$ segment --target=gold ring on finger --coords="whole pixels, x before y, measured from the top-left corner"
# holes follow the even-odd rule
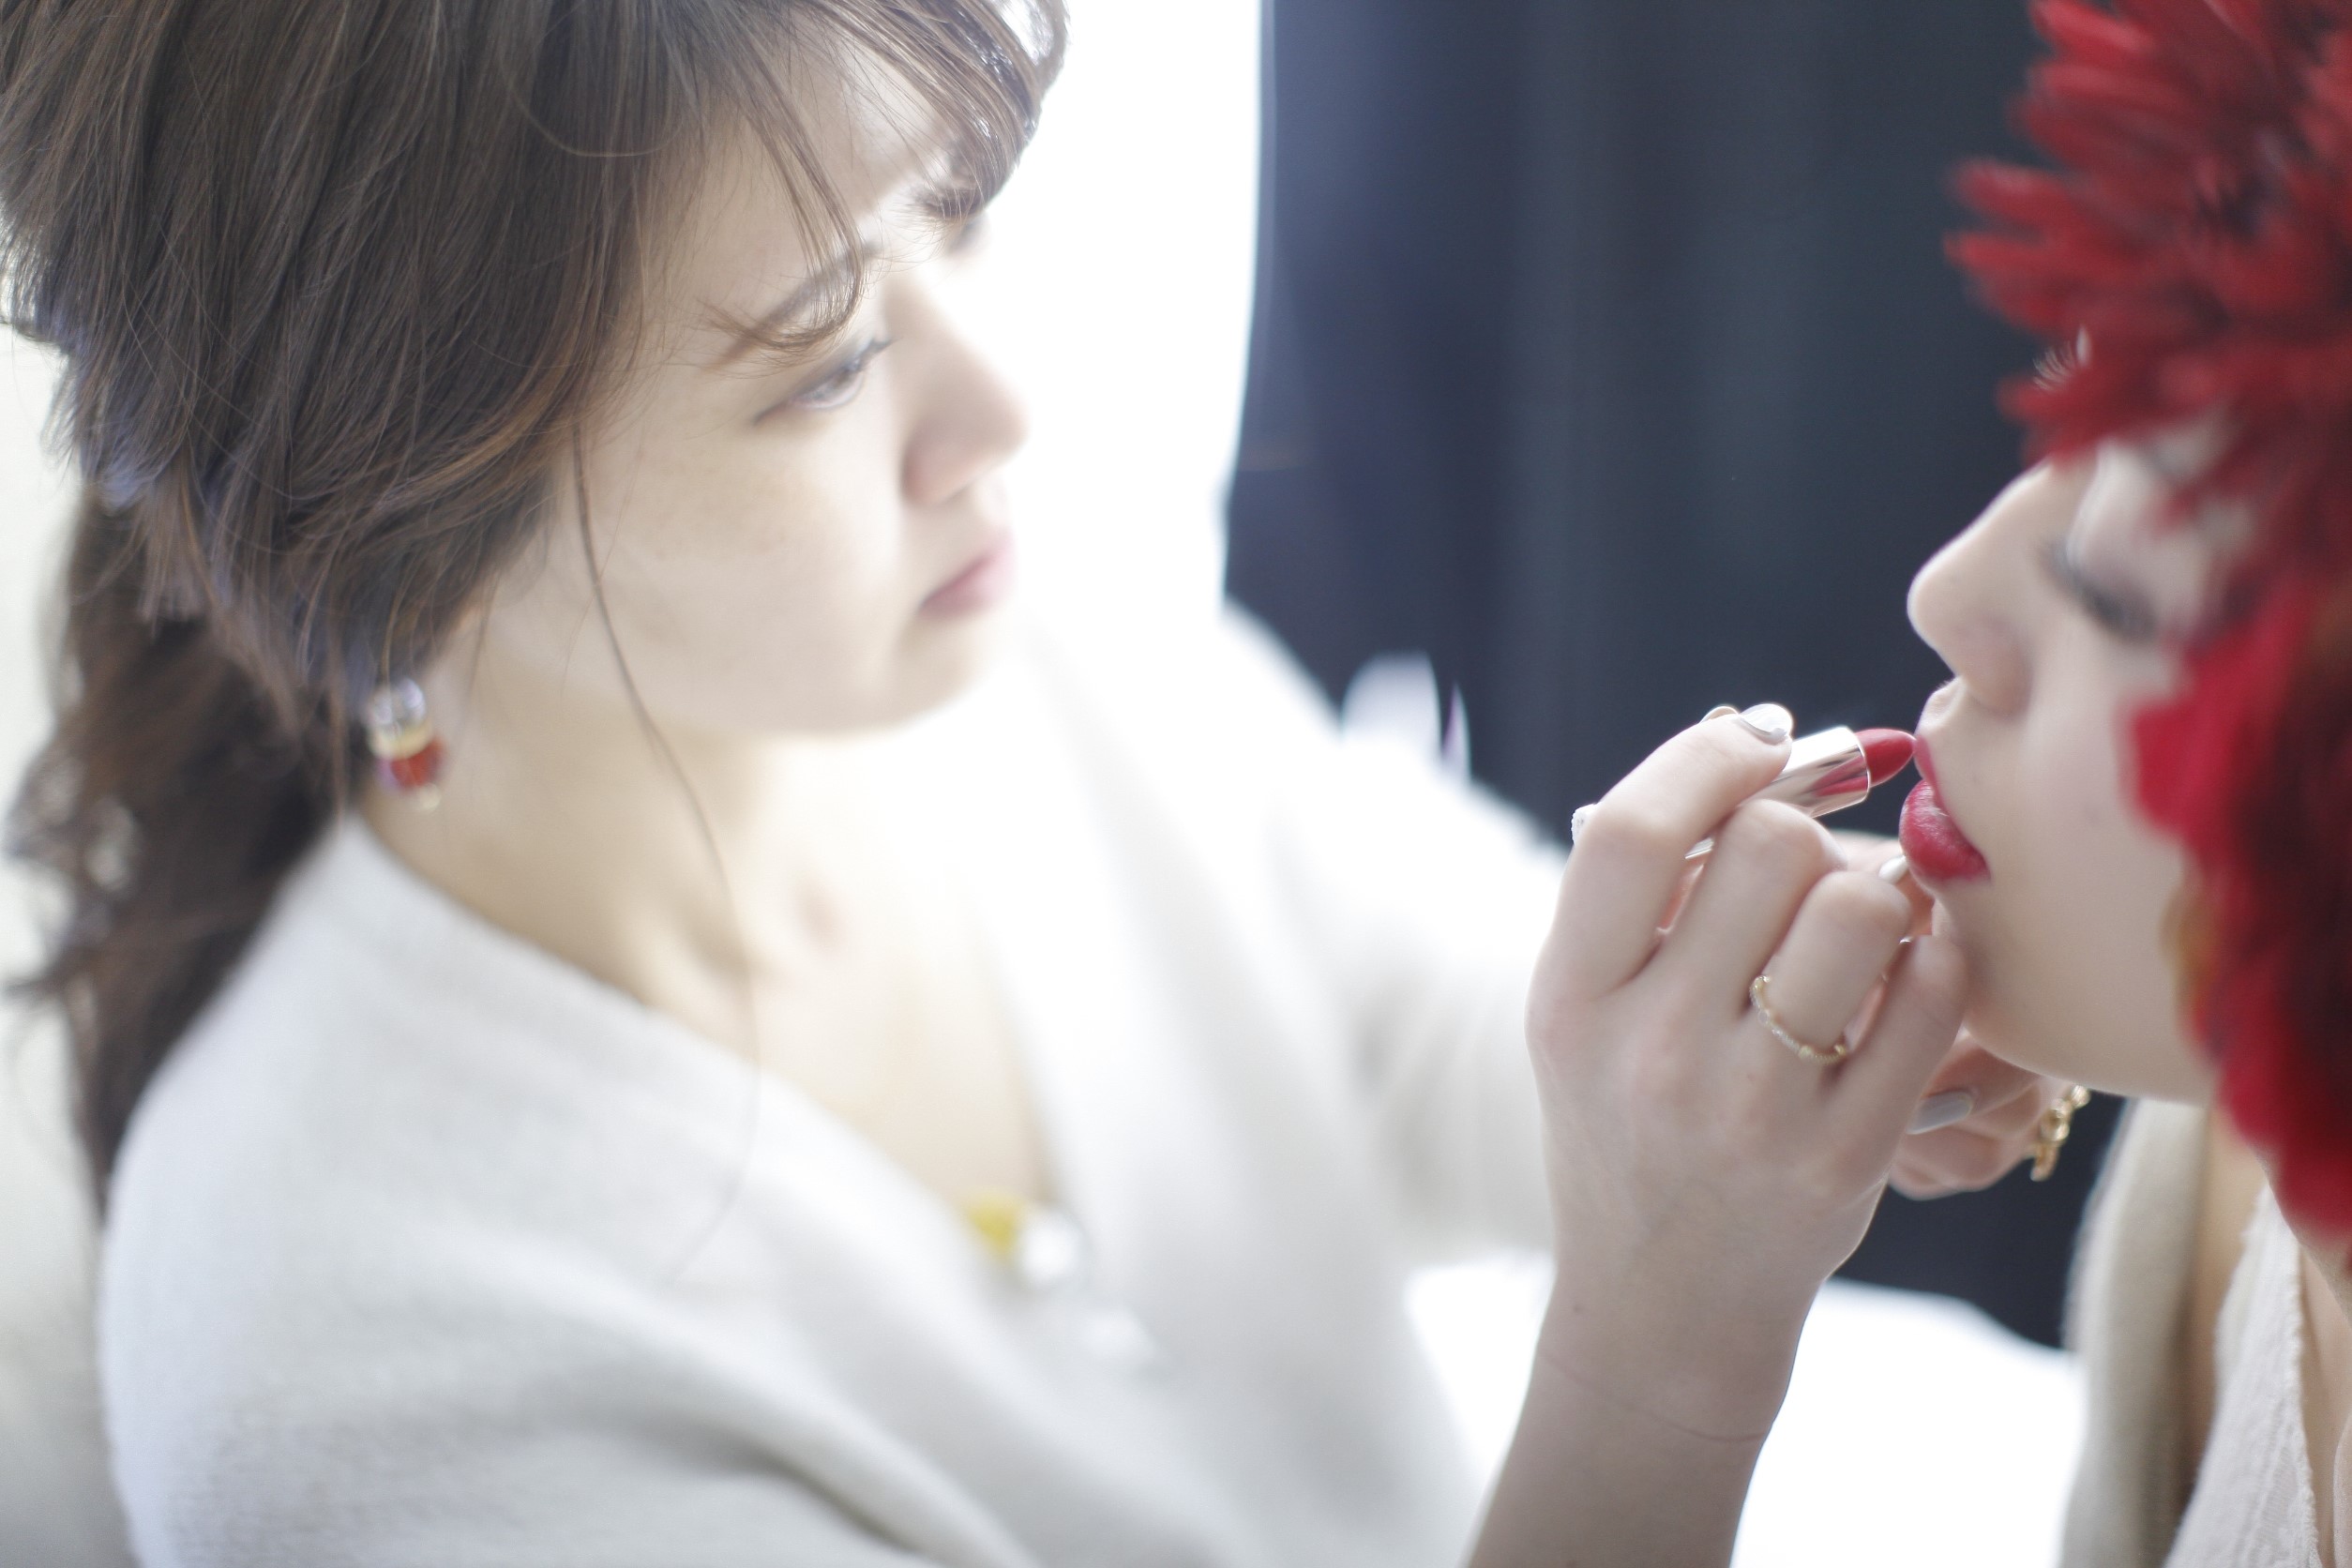
[[[1787,1028],[1769,1003],[1769,976],[1760,973],[1754,978],[1749,988],[1751,1001],[1772,1037],[1802,1060],[1812,1064],[1827,1066],[1842,1062],[1851,1055],[1856,1048],[1843,1032],[1834,1043],[1827,1047],[1813,1046],[1801,1039]]]

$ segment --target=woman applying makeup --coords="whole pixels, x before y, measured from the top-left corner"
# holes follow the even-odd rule
[[[1019,615],[1000,472],[1023,419],[959,316],[986,206],[1030,132],[1063,47],[1057,9],[943,0],[31,0],[0,8],[0,175],[15,324],[64,356],[58,427],[85,485],[69,548],[58,729],[18,805],[16,841],[64,897],[39,992],[73,1033],[84,1144],[107,1209],[98,1343],[117,1483],[143,1560],[173,1563],[1439,1563],[1462,1554],[1477,1502],[1399,1296],[1413,1261],[1487,1244],[1553,1239],[1522,1017],[1560,860],[1520,824],[1418,767],[1344,742],[1257,632],[1229,623],[1176,650],[1073,641]],[[1958,999],[1944,988],[1889,1003],[1872,1059],[1899,1099],[1943,1056]],[[1971,1180],[2016,1158],[2039,1078],[1977,1057]],[[1726,720],[1712,732],[1741,768],[1770,769],[1782,745]],[[1726,879],[1753,855],[1741,828],[1717,851]]]
[[[1892,970],[1889,995],[1963,954],[1970,1036],[2012,1062],[2138,1099],[2094,1207],[2072,1310],[2092,1395],[2089,1434],[2069,1515],[2064,1560],[2071,1565],[2320,1564],[2352,1562],[2352,8],[2335,0],[2045,0],[2034,11],[2055,56],[2036,72],[2022,115],[2055,171],[1971,170],[1962,190],[1996,225],[1954,247],[1994,307],[2050,342],[2051,357],[2012,398],[2046,456],[1919,574],[1911,618],[1955,677],[1927,703],[1902,839],[1931,929]],[[1662,941],[1651,930],[1681,881],[1671,844],[1703,835],[1761,767],[1698,731],[1671,741],[1603,802],[1573,856],[1530,1020],[1550,1116],[1582,1118],[1574,1164],[1554,1173],[1564,1261],[1536,1380],[1556,1389],[1541,1430],[1524,1425],[1496,1507],[1528,1522],[1479,1560],[1651,1562],[1725,1561],[1755,1446],[1773,1420],[1809,1292],[1858,1237],[1899,1111],[1870,1063],[1866,974],[1826,995],[1778,981],[1799,941],[1707,902],[1710,871]],[[1757,972],[1796,1039],[1859,1045],[1827,1070],[1776,1051],[1747,988]],[[1781,822],[1787,861],[1826,864],[1828,848]],[[1742,891],[1786,908],[1804,877]],[[1558,948],[1572,929],[1606,966]],[[1745,1027],[1707,1041],[1691,1018]],[[1592,1463],[1604,1482],[1559,1489]]]

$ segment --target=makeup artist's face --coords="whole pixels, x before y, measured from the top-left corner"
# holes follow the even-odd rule
[[[2233,534],[2224,517],[2164,526],[2161,505],[2172,480],[2204,459],[2206,437],[2194,431],[2161,441],[2103,446],[2094,458],[2028,472],[1918,575],[1910,598],[1911,620],[1956,676],[1929,701],[1921,723],[1922,771],[1934,785],[1906,814],[1913,865],[1937,900],[1937,924],[1964,945],[1976,986],[1968,1025],[1990,1049],[2038,1071],[2120,1093],[2202,1101],[2209,1073],[2181,1028],[2166,928],[2186,863],[2130,800],[2130,716],[2179,679],[2177,646],[2203,617]]]
[[[1011,541],[998,474],[1025,433],[1021,409],[957,324],[974,234],[972,223],[942,220],[922,150],[842,114],[816,121],[821,149],[874,258],[867,297],[837,336],[806,354],[786,358],[742,341],[736,327],[762,320],[837,257],[815,255],[771,161],[746,138],[715,157],[649,301],[652,347],[584,451],[588,527],[614,635],[643,703],[670,733],[842,732],[885,725],[933,706],[969,682],[997,638],[1011,578]],[[581,546],[577,489],[564,474],[542,548],[501,587],[484,622],[489,651],[617,702],[625,699]]]

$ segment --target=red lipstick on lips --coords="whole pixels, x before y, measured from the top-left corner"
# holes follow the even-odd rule
[[[1916,758],[1922,777],[1905,802],[1900,818],[1899,841],[1912,870],[1929,882],[1959,882],[1989,876],[1989,867],[1981,852],[1968,839],[1940,801],[1928,747],[1919,745]]]

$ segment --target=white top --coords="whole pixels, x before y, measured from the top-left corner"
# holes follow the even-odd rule
[[[2077,1278],[2070,1334],[2086,1359],[2089,1395],[2089,1431],[2069,1513],[2063,1563],[2073,1568],[2314,1568],[2321,1562],[2302,1407],[2307,1344],[2299,1244],[2267,1188],[2257,1199],[2215,1326],[2215,1409],[2200,1468],[2185,1498],[2179,1474],[2183,1410],[2179,1348],[2193,1258],[2206,1112],[2179,1106],[2145,1103],[2133,1107],[2092,1209]]]
[[[2241,1259],[2232,1277],[2216,1324],[2216,1408],[2200,1472],[2167,1561],[2167,1568],[2320,1568],[2313,1480],[2303,1416],[2303,1372],[2306,1340],[2300,1245],[2266,1187],[2249,1219]]]
[[[1027,1289],[926,1188],[790,1085],[479,920],[409,873],[353,818],[296,871],[237,973],[183,1042],[137,1116],[116,1179],[99,1295],[100,1364],[119,1487],[146,1565],[1440,1565],[1462,1555],[1476,1504],[1448,1413],[1404,1317],[1400,1285],[1412,1262],[1492,1244],[1542,1244],[1548,1229],[1520,1011],[1559,864],[1518,822],[1400,750],[1337,738],[1319,702],[1254,628],[1229,620],[1179,660],[1034,642],[975,693],[897,742],[908,805],[967,878],[1022,1046],[1057,1185],[1094,1254],[1092,1293]]]

